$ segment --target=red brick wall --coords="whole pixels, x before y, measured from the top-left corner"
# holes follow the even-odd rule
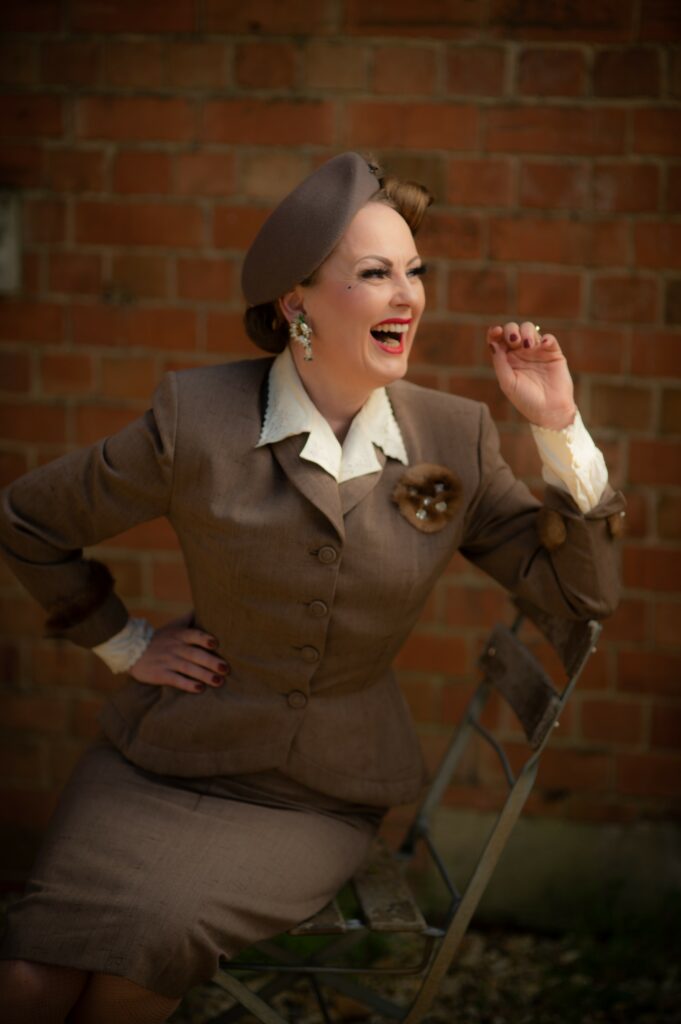
[[[128,0],[14,1],[2,5],[0,180],[21,196],[24,227],[23,290],[3,303],[0,320],[1,468],[4,480],[119,427],[143,410],[161,371],[254,354],[240,327],[239,266],[244,249],[273,201],[320,161],[348,147],[370,148],[392,171],[426,181],[439,199],[421,246],[432,262],[427,318],[414,356],[413,379],[489,401],[510,460],[533,487],[541,485],[531,439],[496,388],[484,347],[485,325],[513,317],[532,318],[561,337],[575,373],[581,407],[630,503],[629,534],[623,545],[625,596],[550,751],[533,811],[601,821],[670,815],[681,793],[679,656],[681,388],[675,372],[681,348],[681,8],[670,0],[574,0],[570,3],[359,0],[166,0],[161,4]],[[2,569],[0,653],[4,683],[0,753],[2,823],[39,830],[72,763],[95,729],[96,708],[117,681],[88,653],[40,638],[42,615]],[[432,757],[460,712],[483,632],[505,606],[500,592],[456,558],[400,658],[401,677]],[[113,540],[102,549],[132,610],[162,622],[186,609],[189,590],[170,528],[154,522]],[[484,761],[478,767],[482,785],[459,786],[451,800],[480,807],[497,800],[496,776]]]

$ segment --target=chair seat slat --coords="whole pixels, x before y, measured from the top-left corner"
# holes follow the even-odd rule
[[[288,934],[297,936],[310,935],[335,934],[343,934],[348,930],[346,922],[335,898],[317,913],[317,914],[289,930]]]
[[[423,933],[427,928],[427,924],[420,911],[403,876],[399,863],[384,843],[379,841],[374,844],[370,856],[353,878],[353,884],[364,918],[371,929],[378,932],[410,932]]]

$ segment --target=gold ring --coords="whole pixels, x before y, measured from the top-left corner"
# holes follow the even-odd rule
[[[535,330],[538,332],[542,331],[541,330],[540,326],[535,324]]]

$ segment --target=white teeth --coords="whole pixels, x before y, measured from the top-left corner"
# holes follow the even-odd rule
[[[407,332],[410,325],[407,323],[389,323],[385,324],[381,324],[371,329],[374,331],[397,333],[401,334]]]

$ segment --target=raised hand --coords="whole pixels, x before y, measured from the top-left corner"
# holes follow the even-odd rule
[[[492,361],[501,389],[522,415],[535,425],[558,430],[572,424],[576,411],[573,384],[566,361],[555,336],[548,334],[539,334],[537,327],[531,322],[516,323],[510,322],[503,326],[497,325],[488,329],[487,340],[492,356]]]
[[[193,617],[190,613],[156,630],[146,650],[128,671],[139,682],[157,685],[170,686],[191,693],[202,693],[207,686],[216,687],[223,685],[225,676],[229,671],[229,667],[217,651],[218,644],[216,639],[204,631],[191,626]]]

